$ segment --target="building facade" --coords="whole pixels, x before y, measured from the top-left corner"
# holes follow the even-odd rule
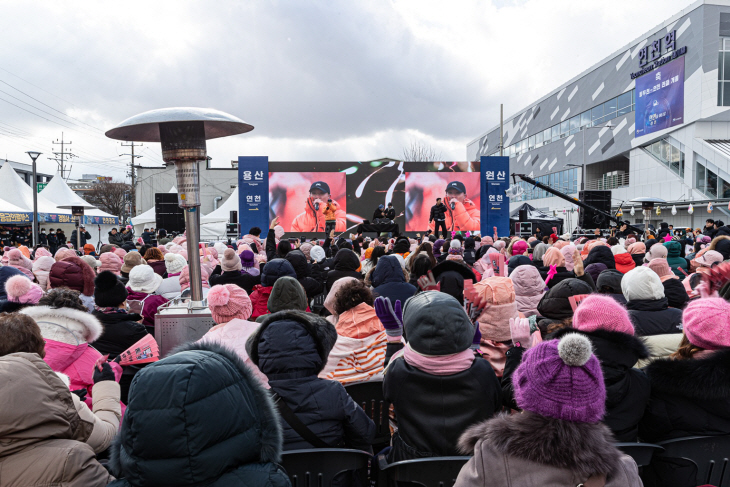
[[[625,218],[637,224],[643,221],[640,205],[634,205],[636,215],[630,216],[631,199],[642,197],[660,198],[667,201],[659,217],[652,211],[651,224],[667,221],[678,227],[702,227],[707,217],[730,221],[728,206],[730,199],[730,0],[700,0],[514,115],[505,119],[503,134],[504,155],[510,156],[510,172],[526,174],[577,198],[579,190],[611,190],[613,212],[622,207]],[[574,229],[578,220],[574,205],[522,182],[525,192],[519,201],[510,201],[511,210],[525,202],[564,218],[567,228]],[[482,156],[499,155],[500,131],[497,125],[467,144],[467,158],[472,161]],[[707,211],[708,201],[715,205],[711,216]],[[676,215],[670,214],[673,206],[678,210]],[[690,203],[695,211],[689,214]]]

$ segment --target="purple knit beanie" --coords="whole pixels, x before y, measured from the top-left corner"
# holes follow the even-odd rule
[[[586,423],[599,423],[604,416],[606,395],[604,381],[599,361],[593,354],[591,342],[586,336],[575,333],[568,333],[559,340],[546,341],[525,352],[522,362],[513,375],[514,394],[518,406],[522,409],[545,416],[566,421]]]

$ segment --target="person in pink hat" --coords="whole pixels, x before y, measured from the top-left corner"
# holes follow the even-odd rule
[[[265,387],[269,388],[267,378],[250,359],[246,349],[246,343],[249,337],[259,329],[259,324],[249,320],[253,310],[252,304],[247,292],[236,284],[224,284],[211,287],[208,293],[208,305],[214,320],[217,324],[212,328],[200,339],[198,343],[217,343],[231,349],[251,368],[255,375]]]
[[[648,402],[650,390],[648,377],[640,370],[632,367],[641,359],[647,359],[650,355],[644,343],[636,336],[626,308],[608,295],[592,294],[578,304],[572,322],[572,327],[560,330],[554,334],[553,338],[559,339],[569,333],[577,332],[587,337],[591,342],[594,353],[601,363],[606,390],[606,416],[603,421],[611,430],[618,442],[637,442],[638,426]]]
[[[189,266],[185,265],[182,270],[179,279],[180,286],[183,293],[190,288],[190,283]],[[202,289],[203,293],[203,297],[207,297],[210,288],[209,279],[210,274],[206,266],[201,266]]]
[[[21,275],[16,275],[9,278],[5,284],[5,291],[8,299],[0,302],[0,312],[12,313],[28,306],[32,306],[37,305],[44,293],[40,286],[32,282],[27,278]]]
[[[35,250],[33,258],[33,262],[44,256],[52,257],[53,255],[49,250],[43,247],[40,247]]]
[[[44,292],[48,290],[49,286],[48,286],[50,270],[54,263],[56,262],[54,258],[46,256],[38,258],[33,264],[33,269],[32,271],[34,275],[36,280]]]
[[[118,276],[122,275],[121,274],[121,268],[124,261],[118,255],[112,252],[107,252],[100,255],[99,262],[100,260],[100,266],[97,272],[109,271]]]
[[[730,339],[730,303],[721,298],[701,298],[691,302],[683,311],[683,337],[678,350],[668,359],[656,360],[644,369],[651,382],[651,399],[640,426],[640,435],[643,441],[655,442],[675,438],[690,436],[717,436],[730,434]]]
[[[31,279],[33,279],[32,268],[32,261],[23,255],[19,249],[13,249],[7,252],[8,260],[8,265],[17,269],[22,272]]]

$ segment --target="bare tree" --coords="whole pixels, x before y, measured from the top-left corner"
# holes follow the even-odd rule
[[[437,152],[432,146],[426,144],[421,141],[412,140],[409,146],[403,149],[403,160],[407,162],[437,162],[442,161],[442,156],[441,152]]]
[[[101,181],[94,184],[92,189],[85,195],[88,201],[104,211],[120,218],[123,222],[127,212],[127,204],[134,199],[134,192],[131,185],[123,182],[105,181]]]

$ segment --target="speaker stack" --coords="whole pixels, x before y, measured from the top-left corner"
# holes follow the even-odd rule
[[[596,190],[584,190],[579,192],[579,200],[584,203],[594,207],[606,213],[611,213],[611,190],[606,190],[602,191]],[[609,222],[606,217],[593,211],[579,208],[579,226],[584,229],[602,228],[606,228]]]
[[[175,193],[155,193],[155,229],[164,229],[168,232],[181,233],[185,231],[184,209],[178,206],[178,195]]]

